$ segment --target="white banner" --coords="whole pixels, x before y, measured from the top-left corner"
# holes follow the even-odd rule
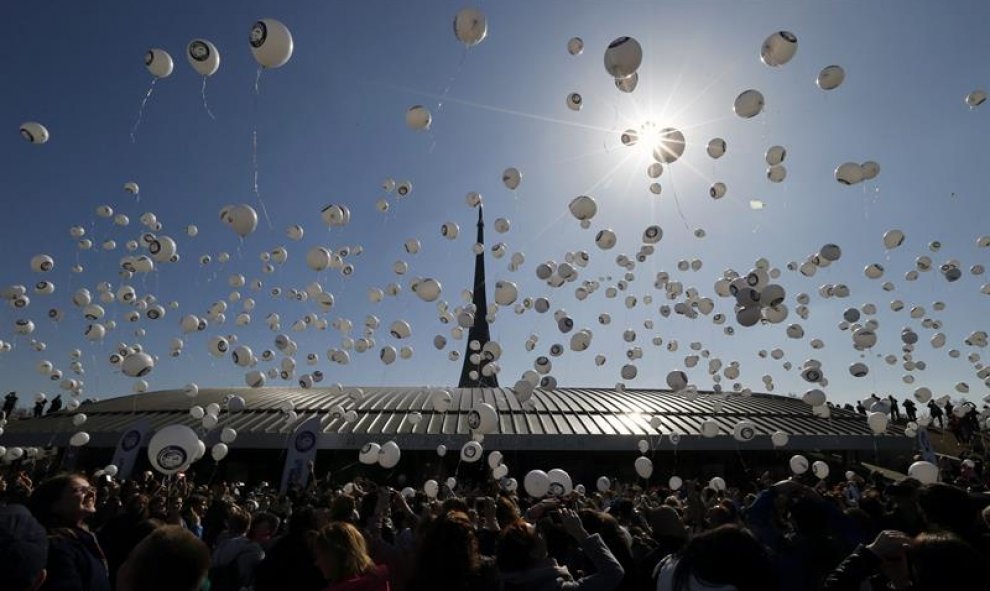
[[[148,432],[149,426],[147,419],[141,419],[125,431],[118,443],[111,463],[118,467],[118,480],[129,480],[139,452]]]
[[[308,484],[310,473],[308,465],[310,461],[314,461],[316,456],[318,439],[322,429],[319,415],[315,415],[299,425],[288,440],[287,453],[279,492],[284,493],[292,486],[297,486],[304,489]]]

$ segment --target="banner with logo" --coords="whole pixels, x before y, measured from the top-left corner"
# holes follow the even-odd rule
[[[118,480],[129,480],[143,442],[147,434],[149,427],[147,419],[142,419],[128,428],[121,437],[116,447],[111,463],[118,468]]]
[[[315,415],[299,425],[289,439],[285,463],[279,492],[284,493],[292,486],[303,488],[307,487],[310,474],[308,463],[315,460],[319,435],[322,430],[319,415]]]
[[[916,439],[919,449],[924,460],[934,464],[938,466],[937,458],[926,427],[918,427],[916,434]]]

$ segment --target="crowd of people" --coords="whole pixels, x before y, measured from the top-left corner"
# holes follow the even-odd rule
[[[338,486],[329,478],[313,478],[308,488],[281,495],[266,483],[198,483],[179,475],[166,478],[147,472],[124,482],[103,474],[63,473],[36,482],[25,466],[6,466],[0,485],[0,590],[282,591],[636,591],[754,590],[977,589],[986,585],[990,555],[990,495],[986,494],[990,471],[978,457],[942,476],[944,482],[923,485],[912,479],[894,482],[877,473],[850,471],[842,481],[793,478],[773,483],[768,476],[722,489],[688,479],[677,489],[640,483],[611,483],[607,490],[539,499],[503,489],[494,480],[429,496],[426,490],[396,490],[360,477]]]

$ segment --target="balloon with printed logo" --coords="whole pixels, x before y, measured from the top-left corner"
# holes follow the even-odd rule
[[[174,424],[164,427],[156,432],[150,440],[147,450],[148,458],[153,468],[162,474],[169,475],[186,469],[194,460],[199,447],[199,438],[192,429],[184,425]]]
[[[252,25],[249,34],[249,44],[253,57],[263,68],[277,68],[283,66],[291,58],[294,48],[292,35],[286,26],[278,20],[265,18],[257,21]]]
[[[220,55],[215,45],[210,41],[203,39],[195,39],[187,44],[186,56],[189,63],[198,74],[208,77],[216,73],[220,65]]]

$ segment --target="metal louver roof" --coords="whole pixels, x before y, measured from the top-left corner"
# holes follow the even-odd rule
[[[244,398],[248,407],[241,412],[221,412],[219,426],[238,430],[237,447],[282,448],[295,425],[314,415],[319,416],[323,433],[319,442],[321,449],[352,449],[371,441],[396,440],[403,449],[433,449],[439,444],[460,444],[472,438],[467,416],[475,405],[485,401],[495,407],[499,415],[496,431],[485,435],[485,445],[505,450],[633,450],[640,439],[649,437],[653,447],[674,449],[667,435],[674,432],[682,434],[678,450],[772,449],[769,435],[778,430],[788,433],[794,448],[845,450],[911,447],[912,439],[903,436],[903,428],[892,424],[885,435],[873,436],[863,415],[833,407],[829,419],[818,418],[800,399],[764,394],[747,395],[702,393],[691,399],[679,393],[659,390],[625,390],[581,388],[536,389],[529,401],[521,403],[510,388],[443,388],[452,397],[449,411],[435,411],[432,396],[441,389],[416,387],[310,388],[252,388],[203,389],[192,399],[179,390],[161,391],[111,399],[79,407],[89,418],[83,427],[72,426],[72,413],[62,412],[43,417],[10,422],[0,445],[65,445],[72,433],[83,429],[91,435],[91,446],[113,447],[125,429],[145,417],[153,430],[178,422],[201,430],[201,423],[187,412],[193,405],[224,404],[227,398],[235,394]],[[757,426],[757,436],[750,442],[737,442],[732,436],[734,424],[746,418]],[[719,426],[719,436],[707,439],[700,434],[703,420],[714,418]],[[299,418],[293,425],[279,407],[291,401]],[[358,414],[352,423],[332,412],[338,406]],[[414,411],[422,416],[417,425],[409,418]],[[654,416],[661,422],[658,430],[650,425]],[[714,413],[714,401],[721,401],[721,411]]]

